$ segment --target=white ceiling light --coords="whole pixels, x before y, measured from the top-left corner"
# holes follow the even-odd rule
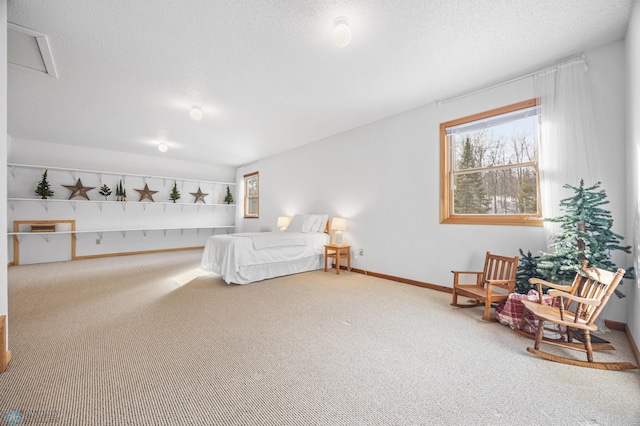
[[[345,17],[338,17],[334,22],[335,26],[332,36],[334,45],[339,48],[343,48],[350,44],[352,34],[349,25],[349,20]]]
[[[200,120],[203,118],[203,114],[202,110],[198,107],[195,106],[191,109],[190,114],[191,118],[194,120]]]
[[[158,145],[158,150],[161,152],[167,152],[168,148],[167,145],[163,144],[159,144],[161,145]]]

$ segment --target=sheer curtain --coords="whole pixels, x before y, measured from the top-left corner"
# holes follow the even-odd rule
[[[589,91],[588,69],[585,57],[581,55],[534,74],[534,92],[541,109],[541,125],[539,159],[542,212],[544,218],[556,217],[561,214],[559,206],[560,200],[570,195],[570,191],[563,188],[564,184],[578,185],[580,178],[584,179],[586,185],[593,185],[599,175],[596,169],[597,165],[594,157],[593,116]],[[545,234],[548,239],[560,230],[557,224],[545,222]]]
[[[593,116],[589,91],[588,68],[583,55],[534,74],[534,92],[541,109],[541,125],[539,159],[542,212],[544,218],[556,217],[562,213],[559,206],[560,201],[573,193],[563,187],[566,183],[576,187],[582,178],[587,186],[595,184],[598,174],[593,133]],[[544,222],[545,234],[548,244],[552,242],[550,238],[561,230],[559,224]],[[604,313],[596,320],[600,334],[609,331],[604,322]]]

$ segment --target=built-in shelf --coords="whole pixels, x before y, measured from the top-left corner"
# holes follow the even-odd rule
[[[8,235],[14,242],[14,264],[19,264],[19,243],[25,236],[31,242],[31,236],[38,235],[49,241],[61,242],[55,236],[71,235],[72,244],[71,259],[76,259],[75,244],[76,236],[93,234],[97,236],[96,244],[100,244],[104,234],[120,233],[124,239],[130,234],[132,239],[147,237],[147,233],[154,233],[153,242],[163,238],[158,232],[174,239],[176,248],[181,248],[182,241],[201,241],[197,234],[231,233],[235,229],[237,203],[222,203],[225,189],[238,187],[236,183],[176,177],[81,169],[26,164],[8,163],[8,189],[11,196],[6,199],[9,210]],[[138,188],[150,181],[149,186],[162,184],[165,192],[157,195],[162,201],[138,200],[138,193],[130,193],[129,201],[116,201],[113,194],[107,198],[93,194],[97,199],[77,197],[72,199],[56,198],[41,198],[34,196],[33,189],[27,185],[33,182],[33,188],[46,169],[51,183],[57,185],[72,177],[74,181],[87,178],[91,187],[97,187],[97,183],[112,185],[115,178],[124,184]],[[192,193],[200,191],[201,185],[207,194],[208,201],[218,201],[209,203],[204,198],[188,201],[189,195],[174,202],[168,199],[167,187],[172,187],[175,181],[179,190]],[[47,224],[66,224],[61,228],[28,230],[23,227],[30,224],[40,226]],[[63,194],[56,189],[56,195]]]
[[[236,204],[217,203],[213,204],[199,203],[164,202],[132,201],[97,200],[90,200],[72,199],[70,200],[49,198],[45,199],[37,198],[7,198],[10,210],[15,210],[15,202],[38,202],[42,204],[44,209],[48,211],[48,203],[67,203],[71,205],[75,211],[78,204],[93,204],[98,205],[101,211],[104,204],[115,204],[119,205],[125,210],[127,206],[134,205],[141,205],[145,211],[148,205],[161,205],[166,211],[166,206],[180,206],[184,209],[184,206],[201,208],[202,207],[214,207],[235,208]]]
[[[27,231],[21,232],[8,232],[7,236],[22,236],[26,235],[33,236],[37,236],[63,234],[72,234],[95,233],[100,234],[110,232],[118,232],[122,233],[133,232],[163,231],[176,230],[202,230],[207,229],[211,230],[220,229],[232,229],[236,227],[233,225],[222,225],[218,226],[208,226],[186,227],[171,227],[149,228],[133,228],[111,229],[72,230],[64,230],[45,232],[31,232]]]

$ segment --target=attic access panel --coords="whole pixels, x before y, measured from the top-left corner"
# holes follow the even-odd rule
[[[38,32],[9,22],[7,24],[7,59],[8,63],[35,71],[47,74],[55,78],[58,78],[47,35]]]

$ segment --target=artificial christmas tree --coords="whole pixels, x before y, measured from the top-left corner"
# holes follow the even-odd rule
[[[181,196],[177,188],[177,184],[178,183],[174,182],[174,185],[170,194],[170,198],[174,204],[179,198],[180,200]]]
[[[226,191],[226,195],[224,199],[224,201],[226,204],[230,204],[234,202],[229,186],[227,186]]]
[[[537,268],[540,256],[534,256],[529,250],[525,256],[523,249],[519,249],[520,257],[516,274],[516,283],[514,289],[515,293],[526,294],[534,287],[529,282],[529,278],[540,278]]]
[[[623,246],[619,243],[624,237],[611,231],[613,220],[610,212],[600,207],[609,203],[605,190],[599,189],[601,182],[586,188],[581,178],[578,186],[564,185],[564,187],[574,191],[573,195],[560,201],[560,206],[564,213],[560,216],[544,220],[551,222],[560,223],[561,232],[552,237],[552,244],[553,252],[542,252],[538,259],[531,257],[523,259],[527,269],[520,269],[521,282],[525,282],[532,276],[556,283],[570,283],[580,270],[580,265],[585,258],[591,266],[613,271],[618,268],[611,259],[611,252],[618,250],[627,253],[631,253],[631,246]],[[626,270],[625,278],[631,278],[635,276],[634,268],[629,266]],[[620,298],[625,296],[616,289],[616,293]]]
[[[48,170],[45,170],[35,192],[36,195],[41,196],[42,199],[46,199],[54,195],[54,191],[50,187],[47,177]]]

